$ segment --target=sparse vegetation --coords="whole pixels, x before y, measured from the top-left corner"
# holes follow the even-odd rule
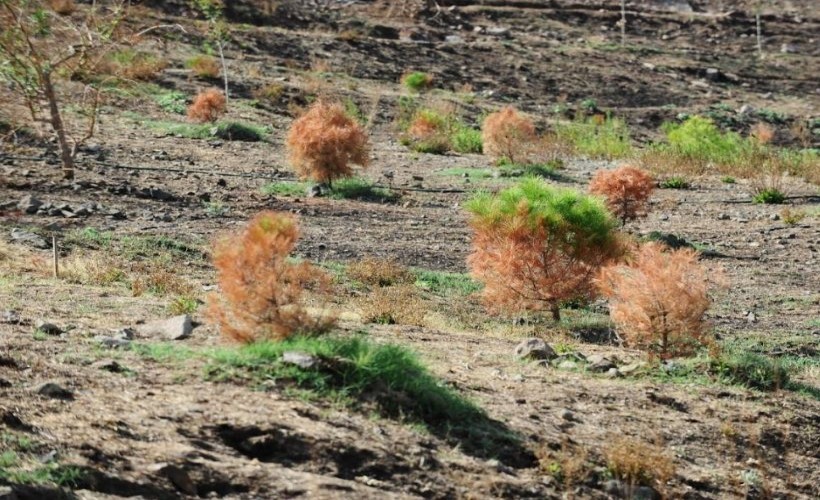
[[[198,55],[191,58],[186,61],[186,67],[190,69],[197,77],[208,80],[219,78],[220,72],[219,62],[213,57],[206,55]]]
[[[629,130],[627,125],[623,120],[603,115],[595,115],[591,117],[580,117],[573,121],[565,123],[559,123],[555,125],[555,132],[558,139],[573,145],[575,151],[579,154],[593,158],[617,159],[627,157],[633,152]]]
[[[467,261],[475,278],[484,283],[483,297],[488,307],[495,311],[550,311],[555,322],[560,319],[559,307],[562,302],[571,299],[587,299],[594,295],[592,279],[600,267],[620,255],[622,248],[619,240],[614,233],[614,222],[601,201],[568,189],[553,188],[541,180],[530,178],[493,196],[486,193],[479,193],[465,205],[471,216],[470,224],[473,230],[473,252]]]
[[[272,212],[262,212],[254,217],[242,233],[225,237],[215,245],[213,257],[221,292],[212,296],[209,302],[209,316],[219,327],[223,335],[233,340],[246,343],[264,340],[281,340],[297,333],[309,334],[324,331],[332,324],[332,319],[325,316],[313,317],[304,309],[301,299],[304,289],[311,288],[321,292],[327,288],[327,277],[308,262],[293,263],[287,259],[294,247],[299,234],[295,219],[288,215]]]
[[[690,185],[689,181],[685,178],[680,176],[673,176],[663,180],[659,183],[659,187],[666,189],[689,189]]]
[[[648,486],[663,491],[667,482],[675,475],[676,469],[674,463],[662,447],[644,442],[632,437],[616,437],[605,447],[604,454],[607,469],[614,477],[622,481],[628,490],[624,493],[627,498],[631,498],[638,486]]]
[[[770,204],[781,204],[785,201],[786,197],[783,192],[776,188],[764,188],[759,191],[753,196],[753,200],[755,203]]]

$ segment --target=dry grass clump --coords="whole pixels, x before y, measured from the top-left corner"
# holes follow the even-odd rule
[[[616,437],[605,448],[603,452],[607,468],[614,477],[624,482],[628,489],[626,498],[630,498],[636,487],[641,486],[649,486],[662,491],[665,485],[675,474],[676,468],[672,460],[662,447],[652,444],[646,443],[631,437]]]
[[[564,440],[561,445],[560,451],[556,453],[545,446],[536,452],[541,470],[552,476],[567,489],[586,480],[589,476],[592,470],[588,463],[589,453],[587,449],[578,445],[570,445],[568,441]]]
[[[226,99],[224,94],[220,91],[216,89],[209,89],[197,94],[189,108],[187,114],[188,118],[195,122],[202,123],[214,122],[226,112]]]
[[[313,319],[303,306],[302,296],[306,288],[326,292],[330,283],[328,276],[307,262],[292,263],[288,259],[299,236],[296,220],[288,214],[266,211],[256,215],[242,232],[224,237],[216,243],[213,252],[213,262],[216,269],[220,292],[213,294],[209,302],[208,315],[220,328],[222,334],[233,340],[245,343],[264,340],[282,340],[296,333],[317,333],[327,330],[333,323],[332,319],[324,316]]]
[[[205,55],[200,55],[192,58],[187,61],[186,66],[198,77],[204,79],[214,79],[220,76],[220,66],[217,60],[213,57]]]
[[[74,0],[49,0],[48,4],[55,13],[65,16],[73,14],[77,9],[77,7]]]
[[[317,182],[330,184],[335,179],[352,176],[352,164],[366,167],[369,160],[368,134],[353,118],[349,117],[341,105],[317,101],[308,111],[295,121],[291,127],[286,140],[290,162],[297,173],[303,179],[308,178]]]
[[[285,92],[285,88],[282,84],[276,83],[270,83],[257,88],[253,92],[253,96],[257,99],[266,101],[270,103],[276,103]]]
[[[131,289],[133,296],[137,297],[149,293],[158,296],[181,295],[192,295],[196,293],[196,288],[194,284],[182,277],[176,269],[172,269],[168,267],[149,262],[144,263],[140,262],[132,265],[129,271],[129,275],[131,279]]]
[[[648,201],[655,186],[655,182],[651,175],[642,170],[632,166],[626,165],[613,170],[599,170],[592,179],[589,186],[589,193],[603,196],[612,214],[619,218],[623,224],[640,216],[646,216]]]
[[[601,294],[610,300],[610,316],[622,332],[628,344],[663,358],[692,355],[700,347],[709,343],[711,339],[704,316],[711,303],[708,291],[710,281],[707,269],[698,264],[698,253],[690,248],[671,251],[663,245],[655,243],[646,243],[639,248],[629,263],[605,267],[601,272],[597,281]]]
[[[532,121],[512,107],[506,107],[499,111],[488,115],[485,119],[482,126],[482,136],[485,153],[499,160],[507,161],[511,163],[520,163],[527,155],[536,139],[535,127]]]
[[[405,267],[392,260],[372,258],[367,258],[360,261],[352,263],[347,266],[346,273],[349,278],[364,284],[370,287],[384,287],[407,284],[414,284],[415,278],[411,272]]]
[[[100,254],[91,255],[72,255],[62,260],[59,265],[60,277],[70,283],[99,286],[108,286],[118,282],[127,281],[127,274],[123,269],[121,263],[110,257]]]
[[[423,326],[426,312],[426,306],[416,287],[411,284],[402,284],[398,285],[374,288],[358,302],[362,315],[362,319],[365,323],[396,324]]]

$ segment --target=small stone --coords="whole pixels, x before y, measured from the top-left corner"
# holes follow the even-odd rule
[[[59,335],[63,333],[63,330],[55,324],[41,320],[35,324],[36,330],[40,332],[44,333],[48,335]]]
[[[614,496],[621,496],[624,490],[624,486],[619,480],[612,479],[605,482],[603,486],[603,490],[607,493]]]
[[[751,311],[747,314],[746,319],[748,323],[753,323],[757,322],[757,318],[754,312]]]
[[[792,54],[799,52],[798,51],[797,47],[795,45],[788,43],[783,43],[780,48],[781,53]]]
[[[748,104],[744,104],[738,109],[737,113],[741,115],[750,115],[754,113],[756,109],[752,106]]]
[[[170,481],[179,491],[188,495],[197,495],[197,489],[189,474],[185,470],[180,467],[172,465],[167,465],[160,470],[160,473],[167,477]]]
[[[0,500],[18,500],[18,497],[12,488],[8,486],[0,486]]]
[[[307,353],[298,351],[285,351],[282,355],[281,361],[286,364],[295,365],[303,369],[309,369],[315,366],[319,363],[319,359],[317,357]]]
[[[622,375],[618,368],[613,367],[608,370],[605,374],[606,378],[617,378],[621,376]]]
[[[5,310],[0,313],[0,323],[13,324],[18,324],[21,322],[21,318],[19,312],[12,310]]]
[[[569,421],[573,421],[575,420],[575,416],[573,412],[572,411],[568,409],[564,409],[561,413],[561,418],[564,420]]]
[[[538,338],[530,338],[522,341],[515,347],[514,354],[518,359],[541,360],[549,360],[554,359],[557,355],[553,349],[543,340]]]
[[[729,214],[724,213],[720,213],[717,217],[718,220],[730,220],[730,218]]]
[[[192,321],[190,315],[180,315],[168,319],[155,321],[140,326],[136,329],[140,335],[147,336],[159,336],[169,340],[181,340],[189,337],[193,329]]]
[[[564,360],[557,364],[557,368],[563,370],[574,370],[578,368],[578,364],[576,362],[569,360]]]
[[[607,372],[611,369],[616,367],[615,363],[609,359],[601,355],[592,355],[586,360],[590,363],[587,367],[587,371],[598,373],[603,373]]]
[[[108,360],[102,360],[95,363],[91,366],[97,369],[107,371],[113,373],[124,373],[130,370],[121,364],[114,360],[106,359]]]
[[[131,341],[126,339],[118,338],[110,336],[97,336],[93,338],[104,347],[109,348],[119,348],[126,349],[130,348]]]
[[[54,382],[46,382],[37,387],[34,391],[38,394],[52,399],[73,400],[74,396],[73,392]]]
[[[769,219],[773,221],[777,221],[781,219],[780,218],[779,214],[775,213],[774,213],[769,216]]]
[[[33,214],[37,213],[38,209],[43,205],[43,202],[36,198],[30,195],[26,195],[18,202],[17,207],[19,210],[27,214]]]
[[[634,373],[646,366],[646,362],[641,361],[637,361],[637,362],[626,365],[619,368],[618,370],[621,374],[625,375],[629,375]]]
[[[307,189],[305,194],[309,198],[321,197],[326,194],[326,190],[323,185],[319,184],[310,185]]]
[[[0,378],[0,388],[8,388],[12,386],[12,383],[9,381],[1,377]],[[0,499],[2,499],[2,497],[0,494]]]
[[[638,486],[634,491],[632,495],[632,500],[655,500],[661,498],[660,494],[652,488],[647,486]]]
[[[52,247],[51,243],[41,236],[34,233],[17,228],[13,228],[11,232],[11,239],[16,242],[22,243],[39,249],[49,249]]]

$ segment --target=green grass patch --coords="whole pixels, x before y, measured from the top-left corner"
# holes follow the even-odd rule
[[[721,178],[721,182],[722,182],[725,184],[734,184],[736,183],[736,179],[734,177],[730,176],[725,176]]]
[[[760,191],[754,195],[752,199],[754,203],[769,204],[781,204],[785,201],[786,197],[784,193],[778,189],[774,188],[767,188]]]
[[[152,342],[150,343],[138,343],[132,344],[132,351],[143,357],[159,363],[180,363],[202,355],[200,352],[181,345],[169,342]]]
[[[0,455],[0,484],[5,483],[35,485],[52,485],[70,487],[76,486],[82,478],[83,474],[79,468],[60,464],[53,460],[42,461],[36,453],[44,448],[24,436],[3,432],[0,436],[0,441],[5,449]]]
[[[199,140],[215,138],[226,140],[252,142],[263,141],[270,130],[266,127],[235,121],[229,121],[201,124],[148,119],[137,114],[128,112],[123,115],[155,132],[170,136]]]
[[[292,197],[305,196],[308,184],[309,183],[298,181],[277,181],[266,184],[261,189],[263,194],[281,196]]]
[[[211,361],[206,370],[209,377],[216,380],[248,380],[304,391],[303,397],[327,399],[355,408],[376,411],[381,417],[396,418],[408,423],[421,425],[429,431],[459,444],[466,452],[507,460],[519,460],[527,455],[516,436],[500,423],[490,420],[480,408],[432,375],[413,352],[403,346],[376,343],[361,335],[349,336],[296,337],[280,342],[262,342],[234,348],[217,349],[210,354]],[[310,355],[319,361],[314,367],[304,368],[281,362],[285,351],[296,351]]]
[[[614,159],[627,157],[633,153],[629,129],[626,122],[618,118],[608,117],[601,119],[600,117],[581,117],[571,122],[555,124],[555,132],[558,138],[571,143],[579,154],[592,158]]]
[[[673,176],[664,180],[659,183],[659,187],[663,189],[688,189],[690,186],[690,184],[686,178],[679,176]]]
[[[662,125],[662,129],[666,135],[667,144],[663,148],[675,154],[700,163],[732,164],[747,146],[748,142],[734,132],[722,132],[711,119],[695,115],[689,117],[681,123],[668,122]]]
[[[397,200],[399,196],[395,193],[388,189],[376,187],[368,180],[357,177],[351,177],[336,180],[332,184],[329,195],[332,199],[353,199],[369,201],[386,202],[392,202]]]
[[[466,274],[420,269],[416,268],[410,270],[416,277],[416,286],[440,296],[466,296],[479,291],[483,288],[482,284]]]
[[[187,98],[184,93],[177,91],[170,91],[155,95],[154,100],[161,109],[167,112],[176,114],[185,115],[187,108]]]
[[[406,74],[402,79],[402,84],[409,90],[417,92],[428,88],[432,85],[433,77],[426,73],[420,71],[417,71]]]
[[[473,179],[485,179],[493,177],[493,172],[491,169],[481,168],[472,168],[455,167],[446,169],[437,172],[437,175],[455,177],[461,177]]]
[[[101,231],[92,227],[87,227],[68,232],[63,240],[63,244],[69,247],[79,247],[103,250],[109,250],[111,254],[123,256],[130,260],[140,257],[146,258],[163,257],[175,259],[191,259],[204,260],[206,256],[202,246],[196,243],[190,243],[165,236],[146,235],[146,236],[119,235],[106,231]]]

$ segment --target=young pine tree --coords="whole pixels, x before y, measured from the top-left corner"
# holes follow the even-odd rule
[[[468,264],[473,275],[484,283],[483,297],[489,309],[496,312],[549,311],[557,322],[560,318],[560,304],[566,300],[591,297],[595,291],[592,280],[602,266],[621,255],[623,245],[614,230],[616,224],[600,201],[573,190],[553,187],[538,179],[528,179],[495,195],[481,193],[470,200],[466,206],[471,215],[470,224],[473,230],[473,252],[468,258]]]
[[[216,268],[220,292],[211,298],[208,315],[220,328],[222,334],[233,340],[246,343],[263,340],[282,340],[296,333],[318,333],[329,328],[334,321],[326,317],[312,318],[303,306],[301,299],[303,291],[310,287],[324,292],[329,282],[328,277],[307,262],[291,263],[288,258],[296,243],[299,234],[295,219],[290,215],[269,211],[265,211],[255,216],[243,232],[225,237],[216,243],[213,253],[213,261]]]
[[[619,218],[623,224],[640,216],[646,216],[648,200],[655,186],[653,178],[646,172],[635,167],[626,165],[613,170],[599,170],[592,179],[589,186],[589,193],[603,196],[612,214]]]
[[[506,107],[499,111],[488,115],[485,119],[482,126],[482,136],[485,153],[499,160],[515,163],[525,160],[536,140],[535,126],[530,119],[524,116],[512,107]]]
[[[301,178],[309,178],[320,183],[331,184],[333,180],[351,176],[353,163],[365,167],[369,159],[369,149],[367,133],[353,118],[349,117],[341,105],[318,101],[303,115],[294,122],[289,132],[286,143],[291,164]]]
[[[226,99],[224,94],[220,91],[216,89],[208,89],[197,94],[188,109],[188,118],[199,123],[205,123],[214,122],[226,112]]]
[[[659,243],[646,243],[638,249],[632,262],[605,267],[597,280],[601,294],[610,300],[610,315],[623,334],[628,344],[663,358],[691,355],[701,346],[709,342],[710,338],[704,316],[711,302],[708,293],[709,282],[706,269],[697,263],[697,251],[689,249],[671,250]]]

